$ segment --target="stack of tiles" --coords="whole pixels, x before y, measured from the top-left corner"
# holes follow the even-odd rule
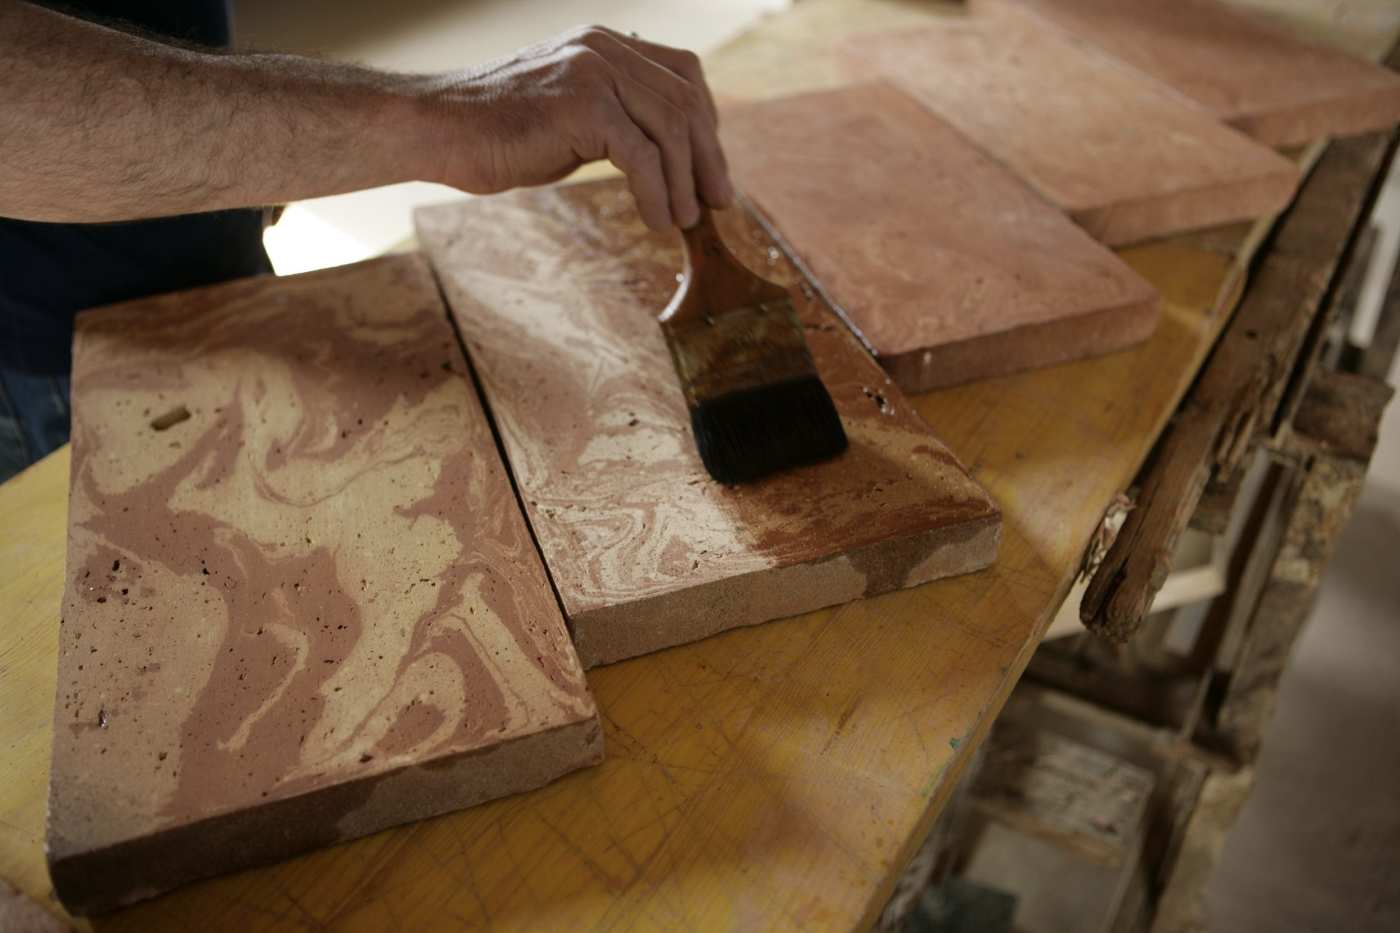
[[[877,83],[729,106],[720,125],[736,176],[840,312],[903,390],[917,392],[1114,351],[1144,341],[1157,324],[1159,297],[1153,288],[1115,255],[941,119],[889,84]]]
[[[1255,14],[1212,0],[1018,0],[1047,19],[1092,42],[1119,59],[1170,86],[1226,122],[1265,144],[1277,146],[1300,145],[1328,136],[1353,134],[1386,128],[1400,121],[1400,74],[1332,49],[1298,40]],[[998,4],[1008,0],[979,0]]]
[[[1167,87],[1016,6],[983,4],[966,17],[951,17],[927,29],[858,37],[844,45],[844,59],[854,75],[882,74],[946,120],[1102,242],[1117,245],[1268,215],[1285,208],[1296,188],[1299,173],[1293,162],[1229,127]]]

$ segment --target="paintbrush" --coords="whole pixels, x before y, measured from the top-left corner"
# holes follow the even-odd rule
[[[749,271],[725,246],[708,210],[703,210],[698,224],[684,231],[685,266],[679,289],[659,319],[683,390],[701,459],[712,477],[723,484],[752,481],[777,471],[826,459],[845,450],[848,443],[834,404],[818,374],[788,290]]]

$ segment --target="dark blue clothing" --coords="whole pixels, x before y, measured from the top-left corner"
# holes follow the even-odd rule
[[[261,241],[265,212],[249,209],[109,224],[66,224],[38,223],[0,217],[0,376],[0,402],[0,443],[9,447],[14,436],[28,438],[27,459],[36,459],[66,440],[66,428],[53,446],[52,412],[47,409],[33,413],[34,424],[5,424],[7,417],[26,423],[28,395],[4,389],[24,376],[60,377],[65,395],[75,314],[89,307],[272,271]],[[226,0],[75,0],[47,3],[55,9],[122,28],[209,47],[227,47],[231,33]],[[5,478],[4,464],[19,459],[0,449],[0,482]]]
[[[69,378],[65,376],[37,376],[0,368],[0,483],[67,442],[69,431]]]
[[[228,0],[36,0],[39,4],[62,12],[133,32],[207,47],[224,48],[230,44],[230,18]]]
[[[0,368],[45,375],[68,375],[70,368],[74,316],[83,309],[148,295],[194,287],[271,271],[261,240],[265,213],[260,210],[235,210],[111,224],[50,224],[0,218]]]

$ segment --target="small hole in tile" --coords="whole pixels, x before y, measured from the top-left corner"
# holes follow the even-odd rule
[[[151,428],[156,432],[164,431],[190,418],[191,414],[183,404],[169,410],[163,414],[153,419],[150,423]]]

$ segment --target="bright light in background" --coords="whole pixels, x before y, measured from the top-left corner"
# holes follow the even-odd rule
[[[375,66],[414,71],[453,67],[486,59],[582,22],[603,22],[622,30],[634,30],[652,40],[706,51],[729,39],[762,14],[788,6],[788,0],[536,0],[478,0],[474,3],[437,5],[418,16],[405,15],[398,29],[377,32],[346,47],[325,48],[326,26],[274,0],[249,1],[236,8],[240,34],[279,38],[290,51],[302,46],[324,56],[364,62]],[[288,206],[278,224],[265,231],[264,242],[276,273],[285,275],[350,263],[413,246],[412,209],[466,196],[445,186],[412,182],[301,202]],[[606,172],[606,167],[593,167],[580,177],[591,177]]]
[[[287,275],[356,262],[371,257],[379,252],[342,229],[322,219],[302,204],[292,204],[287,207],[277,224],[267,228],[263,233],[264,244],[275,272],[279,275]]]

